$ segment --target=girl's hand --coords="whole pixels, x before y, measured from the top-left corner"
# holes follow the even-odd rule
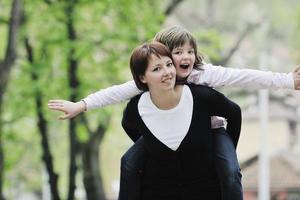
[[[76,116],[80,113],[86,110],[86,105],[84,101],[80,101],[75,103],[73,102],[59,99],[57,100],[49,100],[48,103],[48,108],[52,110],[64,112],[64,115],[59,116],[59,119],[62,120],[68,119],[72,118]]]
[[[300,90],[300,66],[299,64],[293,72],[294,84],[295,90]]]

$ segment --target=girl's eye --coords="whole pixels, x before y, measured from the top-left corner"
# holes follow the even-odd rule
[[[182,53],[180,51],[177,51],[173,52],[173,54],[180,55]]]
[[[194,50],[189,50],[189,54],[194,54]]]

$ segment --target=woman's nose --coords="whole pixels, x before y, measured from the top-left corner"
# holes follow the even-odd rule
[[[169,75],[171,73],[171,69],[169,67],[165,66],[164,69],[164,75]]]

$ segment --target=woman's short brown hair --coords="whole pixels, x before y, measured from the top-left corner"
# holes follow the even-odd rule
[[[162,43],[156,42],[148,42],[150,43],[145,43],[139,46],[134,49],[130,58],[130,67],[132,75],[136,85],[140,90],[147,91],[149,90],[148,86],[140,80],[140,77],[144,75],[148,66],[149,60],[153,54],[159,58],[162,56],[166,56],[172,58],[170,50],[164,45]]]

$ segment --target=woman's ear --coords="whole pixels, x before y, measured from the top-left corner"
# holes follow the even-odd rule
[[[142,83],[146,84],[147,82],[144,75],[140,75],[139,78]]]

